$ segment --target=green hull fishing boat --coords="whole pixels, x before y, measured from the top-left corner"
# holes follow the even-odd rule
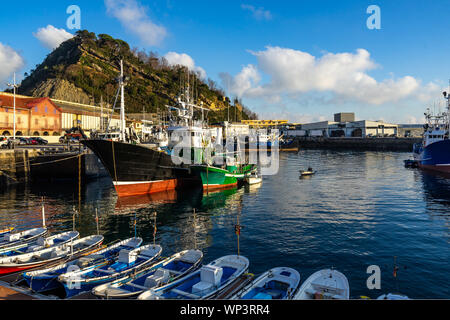
[[[230,165],[226,166],[226,170],[228,170],[231,175],[235,177],[238,181],[239,182],[243,182],[246,176],[250,175],[252,171],[254,171],[256,167],[254,164],[248,164],[244,165]]]
[[[237,187],[237,181],[236,177],[227,170],[220,168],[212,166],[206,165],[192,165],[190,168],[192,174],[199,176],[202,182],[203,188],[205,190],[211,190]]]

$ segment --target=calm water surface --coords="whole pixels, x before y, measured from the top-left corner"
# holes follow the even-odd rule
[[[106,242],[133,236],[135,232],[147,242],[153,242],[154,220],[153,212],[157,212],[156,225],[156,242],[162,245],[166,256],[181,250],[195,247],[203,249],[206,263],[225,254],[237,254],[237,237],[233,229],[238,219],[243,227],[240,238],[240,253],[250,259],[250,272],[258,274],[277,266],[293,267],[299,271],[303,280],[319,269],[333,267],[344,273],[349,280],[352,298],[364,295],[373,298],[388,292],[401,292],[413,298],[450,298],[449,264],[450,260],[450,179],[416,170],[403,168],[403,162],[409,155],[405,153],[371,152],[343,152],[315,150],[280,154],[280,167],[277,176],[265,176],[261,186],[244,187],[237,190],[202,195],[201,190],[128,198],[119,200],[109,179],[105,178],[90,182],[82,188],[80,201],[76,183],[43,183],[24,188],[15,188],[0,194],[0,228],[12,225],[22,229],[41,225],[41,197],[45,199],[47,222],[52,232],[75,228],[84,236],[96,233],[95,208],[98,208],[100,234],[104,234]],[[381,290],[369,290],[366,285],[367,269],[371,264],[381,267]],[[299,179],[298,170],[310,166],[319,171],[315,176]],[[396,279],[393,275],[394,256],[399,268]],[[73,216],[74,208],[80,213]]]

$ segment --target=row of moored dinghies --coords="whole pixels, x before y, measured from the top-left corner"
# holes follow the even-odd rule
[[[313,274],[300,286],[300,273],[294,269],[286,267],[273,268],[256,277],[249,273],[249,260],[241,255],[227,255],[202,265],[203,251],[196,249],[183,250],[168,257],[161,257],[163,248],[155,243],[142,245],[143,240],[139,236],[102,246],[104,237],[100,235],[89,236],[79,239],[78,231],[69,231],[45,237],[46,227],[15,233],[10,232],[0,235],[0,275],[19,273],[19,281],[25,283],[32,293],[45,293],[64,288],[65,298],[71,298],[89,291],[97,298],[154,300],[169,299],[278,299],[349,299],[350,293],[348,280],[342,273],[333,269],[321,270]],[[388,294],[379,297],[385,299],[408,298],[404,296]]]

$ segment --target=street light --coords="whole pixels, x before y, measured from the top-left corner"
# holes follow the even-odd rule
[[[16,75],[14,72],[13,80],[13,84],[8,83],[7,86],[12,87],[13,87],[13,103],[14,107],[13,118],[13,140],[15,140],[16,136],[16,96],[15,98],[16,92],[16,88],[18,88],[18,86],[16,83]]]

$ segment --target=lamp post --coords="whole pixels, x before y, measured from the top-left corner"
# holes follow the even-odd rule
[[[16,96],[15,98],[16,92],[16,88],[18,87],[16,83],[16,75],[14,72],[13,80],[13,84],[8,83],[7,85],[10,87],[13,87],[13,109],[14,107],[13,116],[13,138],[15,141],[16,135]]]

